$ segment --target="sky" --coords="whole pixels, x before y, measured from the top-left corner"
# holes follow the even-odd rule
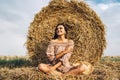
[[[42,7],[47,6],[50,1],[51,0],[0,0],[0,56],[23,56],[27,55],[27,52],[25,44],[26,40],[27,40],[28,28],[31,22],[33,21],[35,14],[39,12],[42,8]],[[103,23],[105,26],[106,33],[107,47],[104,52],[104,55],[102,56],[120,56],[120,0],[85,0],[88,4],[98,15],[101,19]]]

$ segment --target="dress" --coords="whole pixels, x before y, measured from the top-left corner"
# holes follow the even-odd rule
[[[50,41],[50,42],[47,49],[46,53],[49,59],[53,60],[54,59],[56,54],[60,53],[61,51],[65,50],[66,47],[68,47],[73,50],[74,46],[74,44],[73,40],[69,40],[66,42],[61,43]],[[62,61],[62,64],[59,68],[58,66],[58,70],[59,70],[64,73],[69,71],[72,67],[70,64],[69,60],[72,54],[72,50],[71,52],[67,53],[62,57],[61,56],[60,61]]]

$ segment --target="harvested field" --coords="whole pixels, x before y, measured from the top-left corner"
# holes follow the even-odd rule
[[[47,75],[41,72],[36,71],[32,65],[26,66],[25,68],[25,64],[22,65],[24,66],[19,67],[18,68],[16,63],[16,66],[10,67],[9,67],[5,61],[9,61],[10,58],[8,57],[4,58],[4,62],[5,63],[6,63],[1,65],[2,60],[1,62],[2,59],[3,61],[3,57],[0,57],[0,76],[0,80],[58,80],[56,79],[61,80],[120,80],[120,56],[116,57],[112,57],[106,56],[108,57],[102,57],[101,61],[95,65],[95,69],[93,73],[89,75],[79,75],[73,76],[71,75],[63,77],[63,78],[55,76]],[[26,58],[26,57],[25,57],[21,59],[27,60],[30,61],[27,59]],[[23,62],[27,64],[28,64],[27,61]],[[18,58],[17,60],[20,60],[21,58],[19,59],[19,57],[16,57]],[[13,60],[15,59],[16,62],[16,59],[16,58],[14,58]],[[4,67],[2,66],[4,65]]]

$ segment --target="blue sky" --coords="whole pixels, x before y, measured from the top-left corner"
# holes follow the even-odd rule
[[[94,2],[99,4],[100,3],[109,3],[114,2],[112,3],[116,2],[120,2],[120,0],[86,0],[89,1],[94,1]]]
[[[50,0],[1,0],[0,3],[0,55],[12,56],[16,55],[18,56],[22,56],[26,55],[27,51],[24,44],[26,41],[26,39],[28,28],[30,24],[30,22],[32,22],[36,13],[40,11],[42,7],[47,6]],[[86,1],[90,6],[100,17],[103,22],[106,26],[106,31],[107,47],[105,51],[104,50],[104,55],[107,56],[120,56],[120,20],[120,0],[86,0]]]

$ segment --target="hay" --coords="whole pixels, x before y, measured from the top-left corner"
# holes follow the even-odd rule
[[[48,42],[53,38],[54,34],[55,27],[58,23],[62,23],[64,22],[67,26],[68,24],[68,37],[69,39],[73,39],[75,43],[74,52],[71,59],[70,60],[72,63],[75,62],[81,61],[96,62],[100,59],[106,46],[105,33],[104,25],[98,16],[85,2],[81,1],[77,2],[79,1],[68,0],[70,1],[64,0],[52,0],[49,4],[48,6],[44,7],[41,11],[36,14],[34,19],[32,23],[31,23],[28,31],[28,35],[27,42],[26,41],[28,53],[30,57],[36,65],[41,62],[47,62],[47,59],[45,54],[47,46],[48,46]]]
[[[33,67],[24,67],[11,69],[7,68],[3,67],[5,68],[0,68],[0,80],[120,80],[120,70],[119,65],[120,67],[120,62],[111,62],[107,63],[105,62],[102,64],[97,64],[93,73],[89,75],[75,75],[77,76],[68,75],[61,78],[61,77],[51,75],[45,74],[39,71],[40,72],[36,71],[35,70]]]

